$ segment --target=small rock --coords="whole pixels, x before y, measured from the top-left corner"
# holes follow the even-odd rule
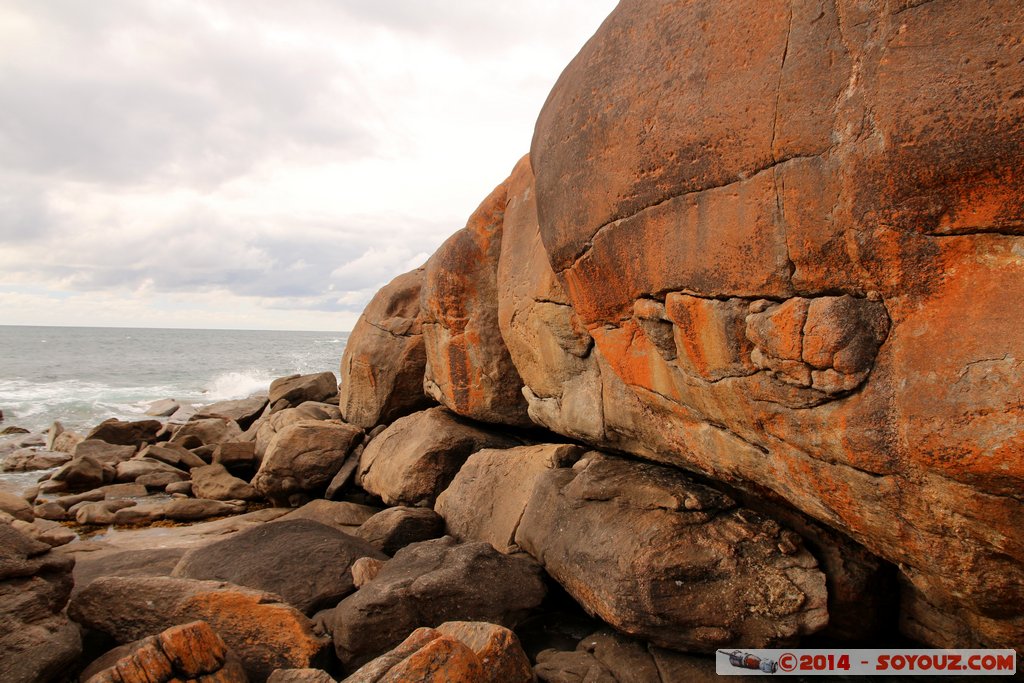
[[[183,424],[175,430],[170,442],[188,448],[194,448],[190,444],[190,439],[197,439],[200,445],[208,445],[213,446],[228,441],[237,441],[243,432],[234,420],[218,417],[203,418],[193,419]]]
[[[60,453],[48,451],[40,451],[32,449],[19,449],[12,453],[3,461],[2,470],[8,472],[19,472],[49,469],[63,465],[71,460],[71,456],[66,453]]]
[[[188,474],[177,468],[160,461],[147,458],[137,459],[133,459],[118,463],[116,467],[116,481],[121,482],[134,482],[144,475],[158,474],[166,474],[175,477],[170,481],[179,481],[188,479]]]
[[[31,433],[27,429],[16,426],[9,426],[0,431],[0,436],[4,436],[18,434],[26,434]]]
[[[130,500],[112,500],[106,501],[81,503],[73,508],[76,521],[80,524],[87,525],[108,525],[115,523],[115,513],[124,508],[135,506],[137,502]],[[73,513],[69,509],[69,514]]]
[[[92,489],[114,481],[116,470],[110,465],[102,462],[88,455],[83,456],[77,456],[53,473],[48,483],[53,482],[73,491]]]
[[[384,560],[368,557],[363,557],[357,559],[352,565],[351,572],[354,585],[357,589],[373,580],[379,573],[384,564]]]
[[[433,510],[428,508],[394,507],[379,512],[364,523],[355,534],[367,541],[372,545],[388,555],[392,555],[400,549],[412,543],[437,538],[444,535],[444,519]]]
[[[166,519],[177,521],[196,521],[212,517],[238,514],[245,511],[244,504],[193,498],[184,498],[168,501],[163,507],[163,514]]]
[[[280,518],[282,520],[309,519],[353,535],[359,527],[374,515],[380,512],[380,508],[344,501],[332,501],[321,499],[316,499],[297,509],[292,511]]]
[[[16,520],[13,524],[14,528],[32,538],[51,547],[58,547],[78,539],[77,533],[55,522],[42,519],[35,519],[32,523]]]
[[[31,506],[25,499],[10,493],[0,491],[0,510],[9,514],[14,518],[28,522],[32,522],[34,518],[33,510]]]
[[[275,404],[282,399],[295,406],[307,401],[319,402],[337,395],[338,391],[338,384],[336,376],[331,372],[306,375],[293,375],[276,379],[270,385],[268,398],[269,404]]]
[[[251,500],[260,497],[255,489],[245,481],[230,474],[222,464],[213,464],[195,468],[191,471],[192,483],[192,491],[196,497],[217,500]]]
[[[193,496],[192,481],[181,481],[168,484],[165,488],[166,493],[170,495],[178,495]]]
[[[118,463],[126,461],[132,458],[136,451],[136,447],[132,445],[121,445],[113,444],[97,439],[85,439],[77,444],[73,449],[73,458],[88,456],[102,463],[115,467]]]
[[[261,397],[257,396],[244,399],[223,401],[198,408],[197,414],[204,415],[225,417],[235,421],[243,431],[247,429],[260,415],[269,402],[266,396]]]
[[[87,433],[86,440],[95,439],[118,445],[131,445],[137,447],[155,440],[157,434],[163,426],[158,420],[148,420],[129,422],[112,418],[104,421]]]
[[[151,403],[145,412],[146,415],[157,417],[168,417],[172,415],[181,407],[179,403],[172,399],[163,399]]]
[[[46,450],[52,451],[53,449],[56,438],[65,431],[64,427],[59,421],[55,421],[49,428],[46,435],[46,441],[45,446]]]
[[[484,621],[512,627],[540,604],[546,592],[540,565],[526,556],[504,556],[484,542],[458,544],[451,536],[408,545],[386,563],[374,579],[340,602],[334,611],[334,639],[336,654],[347,668],[357,667],[400,643],[403,637],[419,625],[435,625],[452,620]]]
[[[52,448],[48,449],[55,452],[68,453],[73,453],[78,444],[84,440],[84,436],[74,432],[64,431],[53,440]]]
[[[66,508],[55,502],[46,502],[41,504],[37,504],[33,509],[33,513],[37,519],[44,519],[54,521],[64,521],[68,518]]]
[[[213,463],[222,465],[229,469],[254,467],[258,465],[258,460],[255,453],[255,442],[226,442],[218,445],[212,456]]]
[[[135,457],[142,459],[150,458],[186,471],[192,468],[203,466],[207,464],[204,460],[186,448],[176,443],[161,443],[148,446]]]

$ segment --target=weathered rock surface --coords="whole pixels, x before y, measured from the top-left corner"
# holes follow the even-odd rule
[[[113,444],[97,439],[90,438],[79,442],[73,449],[73,458],[88,456],[100,462],[113,466],[130,459],[135,455],[137,448],[131,444]]]
[[[243,669],[217,633],[204,620],[172,627],[155,636],[151,636],[109,653],[88,668],[80,678],[87,683],[170,683],[178,681],[209,681],[219,683],[246,683],[248,679]]]
[[[435,628],[422,627],[417,629],[392,650],[366,664],[346,679],[344,683],[368,683],[431,680],[458,681],[468,683],[528,683],[534,679],[529,662],[514,633],[503,627],[483,622],[447,622]]]
[[[234,420],[222,417],[197,417],[176,428],[170,440],[171,444],[178,444],[188,448],[195,448],[191,444],[197,441],[199,445],[215,446],[221,443],[239,440],[242,434],[242,430]]]
[[[137,447],[155,440],[157,433],[164,427],[158,420],[146,420],[130,422],[112,418],[102,422],[86,434],[85,440],[94,439],[117,445],[129,445]]]
[[[699,469],[714,478],[771,491],[900,567],[908,582],[904,633],[936,646],[1011,645],[1024,641],[1024,546],[1020,544],[1023,424],[1019,407],[1024,318],[1006,315],[1005,303],[1024,294],[1024,262],[1019,257],[1024,219],[1019,161],[1024,152],[1020,63],[1006,59],[1005,47],[1022,28],[1016,3],[997,1],[967,13],[944,3],[843,3],[814,8],[784,1],[672,2],[652,11],[648,2],[623,1],[560,78],[540,115],[531,151],[541,241],[573,312],[594,340],[603,378],[604,434],[562,410],[544,422],[558,431],[612,444],[608,424],[630,425],[616,444],[639,455]],[[629,389],[608,401],[612,377]]]
[[[280,595],[287,602],[308,615],[336,604],[355,589],[350,569],[355,560],[361,557],[386,559],[385,555],[365,541],[314,521],[299,519],[278,521],[237,533],[227,539],[190,551],[175,568],[174,575],[187,578],[226,581]]]
[[[317,374],[303,375],[294,375],[276,379],[271,383],[269,391],[269,402],[272,406],[280,401],[285,401],[293,406],[297,406],[305,401],[321,402],[338,394],[338,384],[336,376],[331,371]]]
[[[267,683],[336,683],[335,679],[325,671],[318,669],[279,669],[272,673],[268,679]]]
[[[425,271],[421,268],[397,277],[379,291],[366,307],[347,340],[341,363],[339,406],[342,418],[347,422],[368,430],[379,424],[387,424],[402,416],[427,407],[431,402],[424,392],[425,354],[420,311],[420,295]]]
[[[252,481],[253,486],[263,495],[273,500],[285,502],[293,495],[320,492],[327,486],[359,443],[363,433],[360,428],[340,422],[308,420],[291,424],[275,434],[267,449],[259,469]]]
[[[197,467],[191,470],[192,492],[196,497],[217,500],[251,500],[257,498],[258,494],[253,486],[241,479],[230,474],[222,464],[213,464],[201,467]]]
[[[0,491],[0,511],[5,512],[17,519],[29,522],[34,520],[33,508],[24,498],[4,491]]]
[[[424,386],[426,393],[456,413],[482,421],[518,425],[530,425],[526,403],[521,393],[522,382],[502,338],[498,323],[497,269],[502,237],[502,225],[507,193],[507,182],[500,185],[482,202],[465,227],[449,238],[427,262],[421,300],[426,358]]]
[[[20,449],[13,452],[5,458],[0,466],[0,470],[7,472],[21,472],[54,468],[67,463],[71,458],[70,454],[50,451],[41,451],[33,449]]]
[[[540,476],[550,469],[571,466],[584,453],[581,447],[562,444],[547,444],[499,450],[485,449],[471,455],[450,485],[438,498],[435,509],[444,519],[446,532],[462,540],[478,540],[487,541],[500,552],[509,553],[520,551],[515,539],[518,526]]]
[[[202,415],[219,416],[227,418],[236,422],[242,430],[247,429],[260,415],[268,403],[268,398],[264,396],[256,396],[243,399],[221,401],[201,407],[197,412]]]
[[[206,462],[192,452],[176,443],[161,443],[148,446],[139,453],[136,457],[140,459],[146,458],[160,461],[186,471],[192,468],[204,466]]]
[[[30,538],[6,524],[0,523],[0,624],[0,679],[7,683],[34,683],[56,679],[74,664],[81,651],[81,640],[78,629],[62,613],[73,584],[71,571],[75,560],[51,551],[49,545]]]
[[[364,523],[381,510],[378,508],[345,501],[332,501],[321,499],[316,499],[284,515],[280,519],[285,520],[308,519],[344,532],[352,534]]]
[[[258,460],[263,458],[270,443],[277,432],[282,430],[286,427],[301,421],[312,420],[340,420],[340,412],[337,406],[319,402],[307,402],[295,408],[287,408],[263,418],[252,426],[256,428],[255,443],[255,452]]]
[[[114,481],[116,474],[115,468],[108,464],[101,462],[89,455],[77,456],[53,473],[50,477],[50,481],[59,484],[62,490],[77,491],[95,488]]]
[[[369,443],[360,459],[357,480],[364,489],[379,496],[388,504],[416,505],[420,504],[433,505],[435,499],[447,486],[470,454],[483,448],[499,448],[520,445],[515,439],[492,432],[455,416],[443,407],[437,407],[398,419]]]
[[[512,627],[541,602],[545,594],[540,567],[526,556],[502,556],[485,542],[458,544],[451,536],[406,546],[386,563],[374,579],[340,602],[334,612],[334,642],[338,657],[347,668],[357,667],[398,644],[419,625],[435,626],[450,620],[481,621]]]
[[[72,599],[68,609],[69,616],[79,623],[110,636],[120,643],[129,643],[158,633],[170,627],[198,620],[206,621],[240,659],[249,677],[254,681],[263,681],[277,668],[305,668],[317,663],[325,641],[315,634],[309,620],[294,608],[282,603],[272,594],[219,582],[162,577],[103,577],[95,580]]]
[[[386,509],[376,514],[361,525],[355,534],[387,555],[392,555],[400,549],[412,543],[433,539],[444,535],[444,519],[433,510],[428,508],[416,508],[400,506]]]
[[[799,537],[770,520],[738,506],[722,493],[695,483],[677,470],[590,452],[571,468],[553,469],[540,474],[516,533],[516,543],[543,563],[545,568],[580,604],[618,630],[673,649],[712,652],[721,647],[773,647],[794,643],[799,637],[823,629],[828,620],[825,578],[811,553],[799,546]]]

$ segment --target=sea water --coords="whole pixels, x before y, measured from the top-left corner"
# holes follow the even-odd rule
[[[195,405],[245,397],[267,389],[272,380],[283,375],[332,371],[337,374],[348,332],[310,332],[6,326],[0,325],[0,407],[4,418],[0,428],[14,425],[34,431],[45,430],[55,419],[71,430],[83,431],[108,418],[141,419],[150,403],[164,397]]]

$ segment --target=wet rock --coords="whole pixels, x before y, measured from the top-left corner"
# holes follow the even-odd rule
[[[427,407],[431,402],[423,390],[425,355],[420,316],[420,294],[425,270],[421,268],[397,277],[376,294],[361,315],[347,341],[341,363],[339,406],[345,422],[369,429],[379,424],[387,424],[402,416]]]
[[[303,375],[295,375],[279,378],[273,381],[270,386],[268,399],[271,405],[283,400],[294,406],[297,406],[306,401],[321,402],[338,394],[338,384],[336,376],[331,371],[317,374]]]
[[[362,437],[362,429],[339,422],[313,421],[301,421],[286,427],[276,434],[270,444],[252,483],[261,494],[273,500],[285,502],[294,494],[313,493],[323,490],[342,466]]]
[[[518,545],[543,562],[545,568],[578,602],[618,630],[668,648],[712,652],[721,647],[772,647],[784,645],[824,628],[828,620],[825,578],[812,555],[804,547],[784,545],[794,535],[770,520],[738,506],[725,495],[694,482],[676,470],[590,452],[570,469],[552,469],[540,475],[515,535]]]
[[[581,447],[563,444],[547,444],[499,450],[485,449],[471,455],[450,485],[438,498],[435,508],[444,519],[446,531],[460,540],[485,540],[502,553],[520,551],[515,539],[518,526],[540,476],[551,469],[570,466],[584,453]]]
[[[247,482],[230,474],[223,465],[217,464],[194,468],[191,472],[192,484],[191,490],[196,497],[217,500],[250,500],[258,498],[259,493]]]
[[[485,543],[458,544],[451,536],[406,546],[386,563],[374,579],[340,602],[334,613],[334,642],[338,658],[349,668],[357,667],[398,644],[418,625],[436,625],[451,620],[484,621],[512,627],[541,602],[545,594],[540,567],[529,558],[504,556]]]
[[[436,498],[447,486],[470,454],[484,448],[502,448],[520,445],[514,438],[488,431],[456,416],[444,408],[438,407],[410,415],[397,420],[369,443],[360,459],[357,481],[366,490],[379,496],[388,504],[421,505],[433,505]]]
[[[444,535],[444,519],[431,509],[400,506],[386,509],[374,515],[361,525],[355,534],[387,555],[393,555],[400,549],[410,544],[439,537]]]
[[[136,501],[128,500],[109,500],[111,501],[88,502],[80,503],[69,510],[69,514],[73,514],[78,524],[89,525],[108,525],[114,523],[117,511],[137,505]]]
[[[273,594],[219,582],[161,577],[103,577],[95,580],[73,598],[68,609],[69,616],[82,625],[108,635],[120,643],[128,643],[160,632],[170,627],[198,620],[206,621],[238,657],[251,681],[265,681],[272,671],[281,668],[305,668],[317,664],[326,641],[315,635],[310,621],[291,606],[280,603]]]
[[[129,445],[137,447],[154,441],[158,432],[163,428],[162,423],[156,420],[146,420],[129,422],[112,418],[102,422],[86,434],[85,440],[95,439],[118,445]]]
[[[321,609],[333,606],[355,589],[350,569],[354,561],[362,557],[386,559],[383,554],[365,541],[310,520],[299,519],[278,521],[238,533],[227,539],[190,551],[175,568],[174,575],[187,578],[220,580],[277,594],[304,613],[311,615]]]

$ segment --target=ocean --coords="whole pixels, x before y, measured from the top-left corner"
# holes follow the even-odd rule
[[[245,397],[268,388],[271,380],[288,374],[338,371],[348,332],[313,332],[0,326],[0,409],[3,413],[2,427],[17,426],[34,431],[44,430],[55,420],[78,432],[109,418],[140,419],[151,402],[165,398],[196,404]]]

